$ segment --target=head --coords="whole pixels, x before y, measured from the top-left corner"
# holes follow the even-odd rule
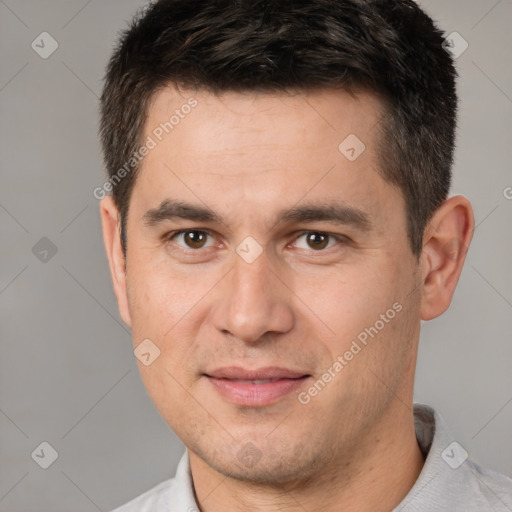
[[[258,0],[249,2],[165,0],[149,5],[123,34],[109,64],[101,104],[101,136],[112,195],[102,199],[101,210],[106,247],[121,315],[132,330],[135,347],[147,339],[157,357],[149,366],[139,363],[143,380],[160,413],[195,455],[222,473],[250,481],[281,482],[309,476],[341,455],[348,456],[387,432],[393,419],[410,413],[420,321],[437,317],[449,306],[471,238],[473,219],[469,203],[461,196],[448,199],[456,126],[455,70],[440,31],[413,0],[268,2]],[[289,372],[279,389],[266,383],[252,398],[231,385],[240,373],[259,380]]]

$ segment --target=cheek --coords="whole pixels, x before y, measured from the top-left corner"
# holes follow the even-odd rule
[[[154,342],[160,351],[159,357],[151,367],[160,367],[158,374],[155,368],[144,377],[151,394],[156,393],[179,395],[179,389],[172,390],[181,384],[187,387],[196,379],[197,362],[204,360],[205,347],[200,345],[201,338],[199,334],[208,314],[210,297],[208,293],[218,282],[223,273],[193,270],[192,266],[178,270],[167,261],[156,263],[155,258],[147,262],[140,261],[132,267],[137,271],[130,274],[128,279],[130,291],[129,297],[132,320],[132,331],[134,347],[147,338]],[[176,378],[179,384],[170,377],[166,370]],[[147,368],[139,366],[143,372]]]
[[[157,408],[169,424],[176,419],[175,412],[177,408],[194,410],[194,404],[190,396],[186,391],[196,377],[194,373],[195,367],[193,362],[197,360],[197,349],[195,331],[197,311],[205,292],[200,282],[208,284],[209,279],[191,279],[190,274],[186,277],[172,270],[169,264],[154,263],[149,257],[147,261],[133,260],[132,269],[136,270],[128,273],[129,299],[132,318],[132,331],[134,347],[146,339],[150,340],[158,347],[159,355],[148,367],[138,362],[140,374],[149,395]]]
[[[308,299],[320,307],[315,311],[335,334],[321,340],[329,354],[329,360],[324,360],[325,370],[337,375],[331,393],[326,393],[324,399],[337,403],[354,403],[354,410],[366,402],[365,407],[374,407],[371,397],[384,396],[397,389],[408,374],[414,352],[414,340],[418,335],[418,294],[409,294],[414,285],[414,279],[404,266],[401,273],[389,264],[379,266],[372,265],[347,272],[344,279],[331,277],[321,289],[316,288],[307,293]],[[341,363],[333,369],[335,362]]]
[[[190,271],[178,273],[168,262],[149,259],[149,261],[138,259],[128,273],[129,299],[133,325],[133,331],[139,335],[161,339],[169,335],[203,298],[208,287],[213,285],[215,280],[206,275],[194,278]]]
[[[305,278],[296,281],[294,290],[305,303],[311,311],[311,318],[328,337],[331,345],[331,353],[335,349],[337,357],[341,350],[346,350],[348,345],[362,332],[378,323],[379,330],[383,330],[380,315],[384,314],[386,319],[392,321],[397,315],[393,305],[401,300],[404,287],[389,271],[385,273],[384,269],[361,265],[335,269],[331,272]]]

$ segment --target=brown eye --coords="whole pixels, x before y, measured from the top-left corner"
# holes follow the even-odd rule
[[[193,249],[197,250],[209,247],[213,245],[213,240],[208,241],[208,237],[212,238],[209,232],[202,230],[192,230],[182,230],[168,236],[166,239],[170,241],[172,240],[175,244],[184,249]]]
[[[320,250],[324,249],[328,245],[329,239],[329,235],[317,232],[312,232],[306,235],[306,239],[308,246],[316,250]]]
[[[199,231],[188,231],[183,233],[185,244],[186,242],[187,246],[193,249],[199,249],[203,247],[207,239],[206,233]]]
[[[314,231],[303,232],[303,233],[295,239],[293,245],[297,248],[304,250],[316,252],[323,252],[339,244],[342,244],[343,240],[344,240],[342,236],[334,235],[329,233]]]

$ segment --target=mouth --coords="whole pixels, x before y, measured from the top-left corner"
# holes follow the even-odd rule
[[[236,405],[248,407],[263,407],[274,403],[300,388],[312,375],[286,368],[270,367],[253,370],[249,370],[237,367],[225,367],[203,374],[213,387],[223,398]]]

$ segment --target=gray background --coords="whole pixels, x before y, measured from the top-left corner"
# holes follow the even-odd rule
[[[1,343],[0,372],[0,512],[42,511],[65,512],[107,511],[173,475],[183,447],[160,417],[144,390],[132,352],[131,337],[118,314],[101,238],[98,203],[91,192],[104,181],[97,131],[98,98],[105,66],[117,34],[142,2],[134,0],[10,0],[0,1],[0,165],[2,180],[0,189],[1,261],[0,279]],[[478,228],[450,310],[440,318],[423,324],[415,399],[435,406],[448,422],[459,442],[476,461],[512,477],[512,335],[512,262],[511,195],[512,71],[510,63],[512,8],[511,0],[426,0],[420,3],[448,34],[457,30],[470,46],[457,60],[461,106],[453,193],[462,193],[473,201]],[[43,440],[49,442],[60,455],[47,470],[40,468],[30,455]],[[42,31],[49,32],[60,46],[48,59],[42,59],[30,46]],[[51,240],[58,252],[43,262],[31,250],[44,236]]]

